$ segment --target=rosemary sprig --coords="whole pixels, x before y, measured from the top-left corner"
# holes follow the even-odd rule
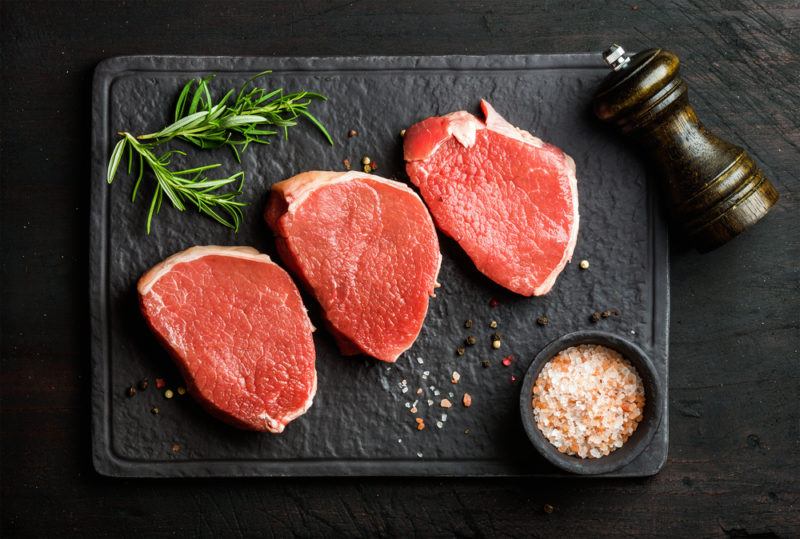
[[[189,203],[221,224],[238,231],[242,218],[241,208],[247,204],[236,199],[241,193],[244,180],[243,170],[226,178],[210,179],[206,177],[205,172],[220,167],[219,163],[179,170],[170,170],[169,165],[173,155],[187,155],[183,151],[171,150],[157,156],[151,147],[138,141],[136,137],[127,132],[121,132],[122,138],[116,146],[110,160],[107,175],[107,183],[112,182],[126,149],[128,150],[128,174],[133,172],[134,153],[138,156],[138,176],[133,191],[131,201],[135,201],[141,185],[146,167],[152,171],[157,183],[149,208],[146,224],[146,230],[149,235],[153,218],[160,210],[165,195],[176,209],[184,211]],[[238,182],[236,191],[221,193],[216,192],[220,188]],[[228,216],[224,217],[217,210],[220,210]]]
[[[154,215],[158,214],[165,196],[175,208],[183,212],[189,204],[220,223],[237,231],[242,219],[242,207],[247,204],[236,199],[242,192],[244,177],[243,171],[224,178],[210,180],[206,175],[207,171],[220,167],[219,163],[181,170],[170,169],[172,156],[187,154],[178,150],[169,150],[157,156],[155,147],[176,138],[202,148],[230,147],[239,162],[241,153],[252,143],[269,144],[269,138],[279,132],[264,126],[273,126],[283,129],[284,136],[288,138],[288,128],[296,125],[299,119],[306,118],[333,144],[331,136],[317,118],[307,110],[313,100],[326,100],[325,96],[312,92],[300,92],[284,94],[283,89],[269,91],[252,85],[253,81],[270,72],[265,71],[248,80],[241,88],[229,106],[234,90],[230,90],[216,104],[212,99],[209,85],[214,76],[193,79],[186,83],[179,95],[174,114],[174,122],[160,131],[136,137],[128,132],[119,132],[121,138],[112,152],[107,171],[107,182],[112,184],[127,149],[129,176],[134,172],[134,160],[139,169],[132,195],[132,203],[136,200],[147,167],[156,179],[156,186],[149,207],[146,228],[149,235]],[[236,185],[233,191],[219,192],[222,187]]]
[[[174,113],[174,123],[157,132],[139,136],[140,140],[162,143],[177,138],[203,148],[230,147],[239,162],[241,153],[252,143],[269,144],[269,138],[279,132],[263,126],[274,126],[283,129],[284,135],[288,139],[288,128],[296,125],[299,119],[306,118],[319,130],[332,146],[334,141],[322,123],[307,109],[314,100],[326,101],[326,97],[317,93],[305,91],[285,94],[282,88],[270,91],[257,87],[251,87],[254,80],[269,73],[265,71],[251,78],[241,87],[232,104],[228,104],[235,91],[231,90],[214,104],[209,87],[214,75],[191,80],[184,86],[179,96]]]

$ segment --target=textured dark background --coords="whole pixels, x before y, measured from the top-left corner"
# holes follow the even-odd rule
[[[0,3],[2,54],[2,211],[2,535],[343,535],[648,535],[800,535],[800,381],[798,172],[800,168],[800,7],[797,2],[585,2],[574,8],[560,2],[357,2],[216,3],[190,2]],[[161,53],[263,55],[522,53],[597,50],[613,39],[634,50],[660,44],[680,54],[694,104],[704,121],[750,151],[781,190],[782,201],[761,224],[722,249],[703,256],[672,245],[672,316],[670,362],[670,457],[662,473],[648,480],[260,480],[120,481],[101,478],[91,469],[89,441],[87,257],[90,90],[92,68],[109,55]]]

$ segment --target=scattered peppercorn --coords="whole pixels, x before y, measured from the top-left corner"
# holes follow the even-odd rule
[[[472,403],[472,399],[470,394],[466,392],[463,396],[462,401],[463,406],[466,408],[470,407]]]
[[[517,377],[514,375],[512,375],[511,378],[511,383],[515,383],[517,381]]]
[[[371,161],[370,157],[366,156],[364,156],[361,161],[362,165],[368,165],[372,162]]]
[[[130,386],[126,391],[126,395],[129,397],[134,397],[136,394],[136,389],[134,386]]]
[[[400,137],[405,137],[406,133],[406,130],[404,129],[402,129],[399,134],[400,134]]]
[[[156,388],[158,389],[162,389],[166,384],[164,379],[162,378],[156,378],[155,380]]]
[[[371,173],[372,171],[372,167],[369,165],[364,165],[362,170],[366,173]]]
[[[177,453],[181,451],[181,445],[177,443],[174,443],[171,448],[173,453]]]
[[[548,514],[552,514],[554,510],[554,507],[550,504],[545,504],[543,508],[544,512]]]
[[[513,356],[511,355],[509,355],[504,358],[503,357],[502,364],[505,366],[510,366],[513,360]]]
[[[463,346],[459,346],[456,350],[456,354],[459,356],[463,356],[465,352],[465,348]]]
[[[138,384],[138,388],[143,391],[147,389],[149,386],[149,381],[147,378],[143,378]]]
[[[498,339],[492,341],[492,348],[495,349],[499,349],[501,346],[501,341]]]
[[[581,260],[579,264],[580,269],[585,270],[589,269],[590,265],[588,260]]]
[[[378,163],[376,162],[372,162],[370,166],[373,171],[378,169]]]
[[[160,411],[158,407],[154,407],[150,410],[153,415],[158,415]]]
[[[183,386],[177,388],[177,391],[179,395],[184,395],[186,394],[186,390]]]
[[[473,327],[473,322],[471,319],[467,319],[464,324],[465,328],[469,329]]]
[[[547,326],[549,323],[549,319],[546,315],[542,315],[538,317],[537,316],[536,323],[540,326]]]
[[[593,323],[597,323],[601,318],[602,314],[598,311],[594,311],[591,316],[591,320]]]
[[[482,367],[485,368],[489,368],[490,366],[490,362],[487,360],[482,360],[481,363]]]
[[[358,136],[358,132],[354,129],[350,129],[348,133],[348,137],[350,138]]]
[[[501,303],[495,298],[491,298],[489,302],[489,304],[490,308],[494,308],[498,306]]]
[[[168,399],[172,399],[174,395],[173,391],[171,389],[167,389],[164,393],[164,397]]]
[[[498,327],[498,324],[496,320],[492,320],[489,325],[490,327],[490,328],[494,329]]]
[[[468,428],[464,430],[464,434],[467,435],[471,434],[470,433],[470,429]]]
[[[345,158],[342,162],[346,170],[351,170],[351,163],[349,159]]]
[[[466,343],[468,346],[472,346],[476,344],[477,342],[477,340],[475,336],[471,335],[466,338]]]

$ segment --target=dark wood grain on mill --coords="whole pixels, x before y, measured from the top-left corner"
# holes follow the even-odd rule
[[[169,2],[3,2],[0,10],[2,65],[2,128],[0,169],[2,296],[2,536],[308,535],[548,535],[795,536],[800,535],[800,271],[800,228],[798,196],[800,185],[800,2],[717,1],[541,3],[525,1],[444,3],[426,2]],[[598,50],[617,41],[634,51],[661,45],[682,58],[682,74],[692,90],[692,103],[707,127],[748,152],[777,187],[782,199],[765,218],[733,242],[702,256],[673,241],[670,407],[670,457],[663,471],[652,479],[615,481],[449,480],[445,479],[122,481],[101,478],[92,471],[89,446],[87,252],[89,106],[92,68],[102,59],[113,55],[162,53],[260,55],[545,53]]]

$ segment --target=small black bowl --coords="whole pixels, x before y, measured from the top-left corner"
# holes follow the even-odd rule
[[[596,331],[578,331],[561,337],[551,342],[535,357],[528,370],[523,381],[520,399],[520,407],[522,422],[527,435],[540,454],[553,464],[566,471],[578,474],[599,474],[612,472],[632,462],[650,443],[661,421],[662,415],[661,394],[657,374],[650,360],[642,350],[632,343],[620,337],[609,333]],[[645,407],[642,420],[636,430],[624,444],[608,455],[597,458],[582,458],[561,453],[547,439],[536,424],[532,407],[532,388],[542,369],[554,356],[564,349],[583,344],[602,345],[617,351],[635,367],[643,383],[645,394]]]

